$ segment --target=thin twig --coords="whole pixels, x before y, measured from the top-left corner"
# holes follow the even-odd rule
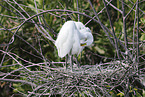
[[[119,60],[120,58],[120,52],[119,54],[120,50],[118,46],[118,44],[119,44],[116,36],[115,33],[113,26],[113,24],[111,20],[110,14],[107,6],[105,2],[105,0],[103,0],[104,4],[106,8],[107,13],[110,23],[110,27],[111,25],[112,32],[114,39],[115,46],[118,58]]]

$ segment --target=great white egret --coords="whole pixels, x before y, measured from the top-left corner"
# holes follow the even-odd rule
[[[67,23],[66,21],[60,30],[58,34],[57,38],[55,42],[55,46],[57,47],[58,52],[58,56],[62,58],[68,55],[69,56],[71,57],[70,60],[71,58],[72,60],[72,55],[76,54],[79,55],[79,53],[83,50],[85,46],[88,46],[92,44],[93,40],[93,34],[92,36],[91,31],[88,27],[84,27],[86,26],[82,24],[84,23],[72,21],[67,21]],[[70,64],[72,67],[73,70],[72,61],[69,61],[71,62]],[[67,70],[67,67],[66,68]]]

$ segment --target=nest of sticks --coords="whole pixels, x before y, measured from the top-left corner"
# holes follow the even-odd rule
[[[124,91],[124,95],[128,95],[129,87],[136,88],[138,89],[145,88],[141,81],[142,76],[137,75],[137,71],[135,70],[134,69],[131,64],[123,63],[125,62],[115,61],[116,62],[111,62],[102,64],[92,65],[82,65],[79,69],[75,64],[73,67],[73,72],[69,66],[67,70],[65,68],[61,67],[53,68],[46,66],[36,64],[43,70],[39,71],[35,71],[32,73],[26,74],[24,74],[28,72],[23,72],[22,75],[29,75],[30,80],[29,78],[28,82],[32,82],[36,85],[34,86],[33,87],[33,91],[29,92],[28,97],[33,96],[49,95],[50,96],[54,95],[56,96],[58,95],[63,97],[68,96],[89,96],[93,97],[97,96],[101,97],[102,96],[112,97],[110,96],[114,93],[120,93],[120,91]],[[140,87],[135,85],[138,84],[136,83],[140,84]]]

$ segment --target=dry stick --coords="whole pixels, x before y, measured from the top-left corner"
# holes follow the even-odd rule
[[[134,4],[130,11],[126,14],[125,13],[125,9],[124,4],[125,6],[124,0],[122,0],[122,6],[123,14],[122,12],[123,20],[123,28],[124,36],[125,50],[127,53],[126,54],[126,58],[125,56],[126,60],[131,60],[132,62],[132,57],[131,52],[128,51],[128,41],[127,37],[126,24],[126,20],[127,16],[131,13],[134,8],[136,4]],[[133,35],[133,37],[134,37],[134,36]]]
[[[20,13],[16,8],[11,5],[11,4],[8,3],[7,1],[4,1],[6,2],[13,8],[17,11],[19,12],[19,14],[15,13],[12,11],[11,10],[10,11],[14,13],[15,14],[19,15],[20,16],[21,15],[23,18],[25,18],[23,14]],[[4,54],[0,66],[2,66],[4,60],[6,55],[6,54]],[[15,33],[13,34],[12,38],[10,39],[9,44],[14,37],[14,35]],[[7,47],[5,51],[7,52],[9,48],[9,45]],[[1,6],[5,8],[5,6]],[[10,10],[8,8],[5,9]],[[19,14],[21,14],[19,15]],[[14,41],[14,40],[13,40]]]
[[[48,37],[43,33],[39,27],[32,18],[32,22],[34,22],[37,29],[40,33],[41,33],[47,38],[53,42],[54,42],[53,38],[49,35],[47,31],[42,27],[43,31],[48,35]],[[25,12],[29,18],[30,16],[18,3],[14,0],[13,0],[15,3],[16,4],[24,11],[22,12]],[[25,18],[25,20],[26,20],[26,19]]]
[[[135,49],[136,44],[135,39],[135,34],[136,22],[136,15],[137,15],[135,10],[134,22],[133,29],[133,49],[132,53],[134,56],[133,57],[137,56],[136,55],[135,50],[136,52],[136,47]],[[135,67],[136,69],[135,65],[133,66],[134,70],[136,70]],[[135,63],[137,61],[135,58]],[[137,10],[137,7],[136,8]]]
[[[9,30],[13,30],[18,28],[18,25],[17,27],[9,28],[7,29]],[[4,28],[0,28],[0,30],[4,30],[5,32],[5,29]],[[17,17],[17,19],[18,19],[18,18]],[[2,24],[1,23],[1,25],[2,25]]]
[[[0,15],[2,16],[14,19],[23,19],[21,20],[25,19],[23,18],[12,16],[1,14]],[[2,5],[2,7],[3,7],[3,6]]]
[[[18,71],[22,69],[25,69],[30,72],[32,73],[34,72],[32,72],[28,69],[26,69],[28,68],[24,66],[18,62],[15,58],[10,55],[9,56],[11,57],[21,66],[23,67],[16,70],[14,70],[8,73],[6,73],[6,75],[1,78],[4,79],[8,76],[12,74],[14,72]],[[33,66],[34,66],[34,65],[33,64]]]
[[[53,42],[54,42],[53,38],[49,35],[45,29],[41,26],[43,30],[44,32],[45,30],[45,33],[49,36],[47,36],[43,33],[39,27],[35,22],[33,19],[31,19],[32,21],[35,25],[38,31],[44,35],[45,37]],[[13,0],[15,3],[16,4],[24,11],[22,12],[25,12],[29,18],[30,16],[18,3],[14,0]],[[44,60],[44,56],[39,52],[39,53],[43,58],[43,59],[46,63],[46,60]],[[52,63],[48,60],[49,61],[49,65]],[[18,31],[17,29],[15,33]],[[26,17],[25,20],[27,20]],[[40,24],[41,24],[41,23],[40,22]]]
[[[145,13],[145,12],[139,8],[139,11],[143,13],[144,15]],[[139,2],[137,0],[136,3],[138,2],[139,3],[144,2],[145,0],[143,0]],[[131,8],[129,5],[125,4],[127,6],[130,8]],[[131,0],[130,1],[133,5],[135,3],[131,2]],[[135,10],[133,9],[133,11],[137,11]]]
[[[131,9],[126,15],[125,17],[126,17],[133,11],[135,6],[136,6],[137,2],[136,2]]]
[[[46,84],[39,85],[35,88],[34,88],[32,92],[28,94],[30,95],[26,96],[29,97],[36,91],[42,87],[46,86],[50,83],[44,83]]]
[[[40,15],[37,16],[38,18],[39,23],[41,24],[41,25],[40,24],[41,29],[48,35],[48,39],[54,42],[56,40],[53,40],[53,39],[49,34],[43,27],[42,25],[41,27],[42,24],[39,16]],[[36,0],[34,0],[35,4],[35,6],[37,14],[38,14],[37,4],[36,5]],[[30,15],[25,11],[25,12],[30,18]],[[39,26],[35,24],[36,28]],[[43,33],[42,31],[40,32]],[[34,21],[33,19],[32,21]],[[39,29],[38,31],[40,31]]]
[[[109,1],[105,0],[109,5],[118,11],[122,14],[123,12],[115,6],[114,5],[110,3],[112,0],[111,0],[108,2]]]
[[[97,85],[92,81],[88,79],[87,81],[90,85],[91,87],[91,85],[96,87],[99,89],[100,89],[104,96],[111,97],[109,93],[110,92],[108,92],[100,86]],[[92,84],[93,84],[94,85],[92,85]]]
[[[106,8],[107,14],[110,22],[111,30],[112,28],[112,33],[114,38],[115,46],[117,53],[118,59],[120,59],[120,55],[119,52],[120,50],[118,46],[118,41],[116,36],[115,33],[111,19],[109,11],[107,6],[105,0],[103,0],[104,4]]]
[[[79,1],[77,0],[77,10],[79,13]],[[78,21],[80,21],[80,17],[78,13]]]
[[[0,78],[0,81],[11,82],[23,83],[28,84],[32,86],[36,87],[36,84],[32,83],[33,82],[28,82],[24,80],[20,80],[8,79],[4,79]]]
[[[126,25],[126,20],[125,13],[124,0],[122,0],[122,6],[123,14],[122,12],[123,20],[123,31],[124,35],[125,47],[126,49],[124,50],[128,52],[128,42],[127,38]],[[126,59],[128,59],[127,56]],[[127,53],[127,55],[128,55],[128,54]]]
[[[36,52],[40,54],[39,51],[26,41],[21,37],[15,33],[12,32],[3,26],[3,28],[7,31],[8,31],[23,41],[35,50]],[[1,65],[3,63],[5,56],[3,56],[3,58],[1,62]],[[9,47],[9,45],[8,45],[5,52],[7,52],[7,51]],[[21,25],[18,27],[19,28]],[[5,53],[4,55],[6,55]],[[1,26],[2,26],[2,25],[1,24]],[[17,32],[17,31],[16,30],[16,32]]]
[[[97,13],[94,8],[90,0],[88,0],[93,10],[95,15],[98,20],[98,22],[104,31],[107,35],[112,45],[116,48],[118,46],[114,46],[118,44],[113,45],[115,44],[114,43],[110,37],[107,31],[106,30],[105,26],[102,24],[97,14]],[[119,51],[120,50],[116,49],[118,53],[116,54],[119,54]],[[120,55],[116,55],[118,56],[119,59],[120,57]]]
[[[137,62],[139,62],[139,0],[137,0],[137,6],[136,4],[137,10],[136,9],[137,12]]]
[[[63,18],[61,17],[64,15],[65,15],[65,14],[63,14],[61,15],[60,14],[61,21],[63,25],[63,21],[62,20],[64,19],[66,22],[66,18]],[[72,15],[67,12],[66,11],[67,14],[66,15],[70,15],[69,16],[69,18],[73,19],[71,17]],[[65,9],[67,9],[67,5],[66,8],[58,1],[61,6]]]
[[[107,7],[109,5],[113,8],[120,12],[122,15],[122,11],[116,7],[112,4],[111,3],[112,0],[109,1],[109,2],[106,0],[105,0],[107,3]],[[103,11],[105,8],[106,7],[102,8],[100,12],[98,12],[98,15],[103,12]],[[95,15],[92,20],[91,18],[85,25],[86,25],[96,17]]]
[[[97,16],[94,16],[92,20],[91,18],[85,25],[85,26],[95,18]],[[99,13],[98,11],[98,15],[103,12],[103,10],[106,8],[104,7]],[[108,5],[110,2],[107,4]]]
[[[21,15],[15,12],[4,6],[0,4],[0,6],[1,6],[14,14],[15,14],[21,17],[22,13]],[[5,2],[7,2],[6,0]],[[9,3],[8,2],[8,4],[9,4]],[[11,5],[10,4],[10,6],[11,6]]]
[[[138,64],[139,63],[139,55],[140,55],[140,51],[139,51],[139,0],[137,0],[137,4],[136,7],[137,7],[137,10],[136,11],[137,11],[137,32],[136,31],[137,35],[136,35],[137,36],[137,64],[136,65],[137,72],[138,72],[138,65],[140,65]],[[138,74],[138,73],[137,74]]]
[[[25,16],[18,10],[13,6],[11,4],[6,1],[4,1],[7,2],[11,7],[14,8],[19,14],[16,14],[20,16],[21,15],[25,19],[26,19]],[[4,54],[0,66],[3,64],[3,61],[4,61],[5,57],[6,54]],[[13,33],[13,35],[10,41],[13,39],[13,37],[15,36],[16,32],[15,33]],[[6,53],[8,51],[9,45],[7,46],[7,48],[6,48]],[[3,27],[5,30],[7,30],[12,33],[11,31],[4,27]],[[14,12],[10,10],[11,12]],[[9,9],[7,8],[9,10]],[[20,14],[20,15],[19,15]],[[10,42],[9,42],[10,43]]]
[[[10,43],[4,44],[0,44],[0,47],[7,46],[8,46],[14,42],[14,36],[12,36],[12,37],[9,42]],[[0,26],[2,26],[3,27],[1,23]],[[0,66],[2,65],[1,63]]]
[[[134,20],[133,35],[133,52],[132,52],[133,54],[136,49],[137,51],[135,55],[136,55],[136,60],[134,60],[138,63],[134,65],[134,69],[136,72],[136,68],[138,72],[138,68],[139,56],[139,1],[137,0],[135,4],[133,5],[136,5],[135,15]],[[137,23],[137,28],[136,35],[137,39],[135,43],[135,35],[136,21]]]
[[[98,23],[98,22],[104,31],[107,34],[107,36],[109,36],[108,32],[106,31],[107,27],[105,28],[105,26],[101,22],[99,18],[98,15],[90,0],[88,0],[93,10],[93,12],[94,12],[95,16],[98,19],[98,21],[94,19],[94,17],[90,19],[92,19]],[[109,38],[112,44],[114,42],[111,40],[111,38]],[[113,44],[112,45],[113,45]]]
[[[47,29],[54,34],[55,37],[57,34],[47,23],[45,20],[43,14],[42,16],[42,20],[45,26],[46,26],[46,30]],[[44,1],[46,0],[43,0],[43,11],[44,9],[44,4],[45,2]],[[36,9],[40,11],[38,8]],[[53,15],[57,17],[59,16]]]
[[[53,42],[54,42],[54,41],[51,36],[47,33],[46,34],[50,37],[48,37],[43,33],[39,27],[32,18],[32,21],[35,25],[38,31],[41,33],[47,38]],[[14,0],[13,0],[15,3],[16,4],[24,11],[22,12],[25,12],[29,18],[30,16],[18,3]],[[15,31],[18,32],[19,28],[20,30],[21,24],[20,27]],[[27,21],[27,18],[25,18],[25,21]],[[46,30],[45,32],[47,32]]]
[[[135,29],[136,17],[136,10],[135,13],[134,21],[133,32],[133,50],[134,52],[135,48]],[[131,9],[126,15],[125,17],[126,17],[134,10],[134,6],[135,7],[137,2],[136,2]],[[133,53],[132,51],[132,55]]]
[[[40,53],[43,58],[45,65],[47,65],[46,59],[43,55],[40,43],[40,40],[37,41],[39,41],[40,51],[42,53]],[[41,28],[41,30],[42,28],[44,32],[47,33],[48,36],[51,37],[48,33],[43,27],[44,26],[40,26]],[[37,0],[34,0],[35,4],[35,6],[37,14],[38,14],[37,6],[36,1]],[[38,15],[38,20],[40,24],[41,25],[42,25],[41,21],[39,16]],[[29,14],[28,16],[30,17]]]
[[[12,44],[14,41],[14,34],[12,32],[13,35],[8,44],[5,51],[7,52],[10,44]],[[0,64],[1,67],[3,63],[6,55],[6,53],[4,53],[2,60]],[[0,25],[6,30],[7,30],[1,23]],[[8,31],[9,31],[9,30],[8,29]],[[10,30],[10,32],[11,32],[11,31]],[[12,42],[11,43],[11,41],[12,41]]]

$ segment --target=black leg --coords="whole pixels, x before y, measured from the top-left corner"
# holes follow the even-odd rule
[[[70,55],[70,63],[71,69],[73,72],[73,55]]]
[[[78,60],[78,57],[76,55],[76,61],[78,68],[80,68],[80,64]]]
[[[67,63],[68,59],[68,55],[66,55],[65,58],[65,68],[67,71],[67,66],[68,64]]]

